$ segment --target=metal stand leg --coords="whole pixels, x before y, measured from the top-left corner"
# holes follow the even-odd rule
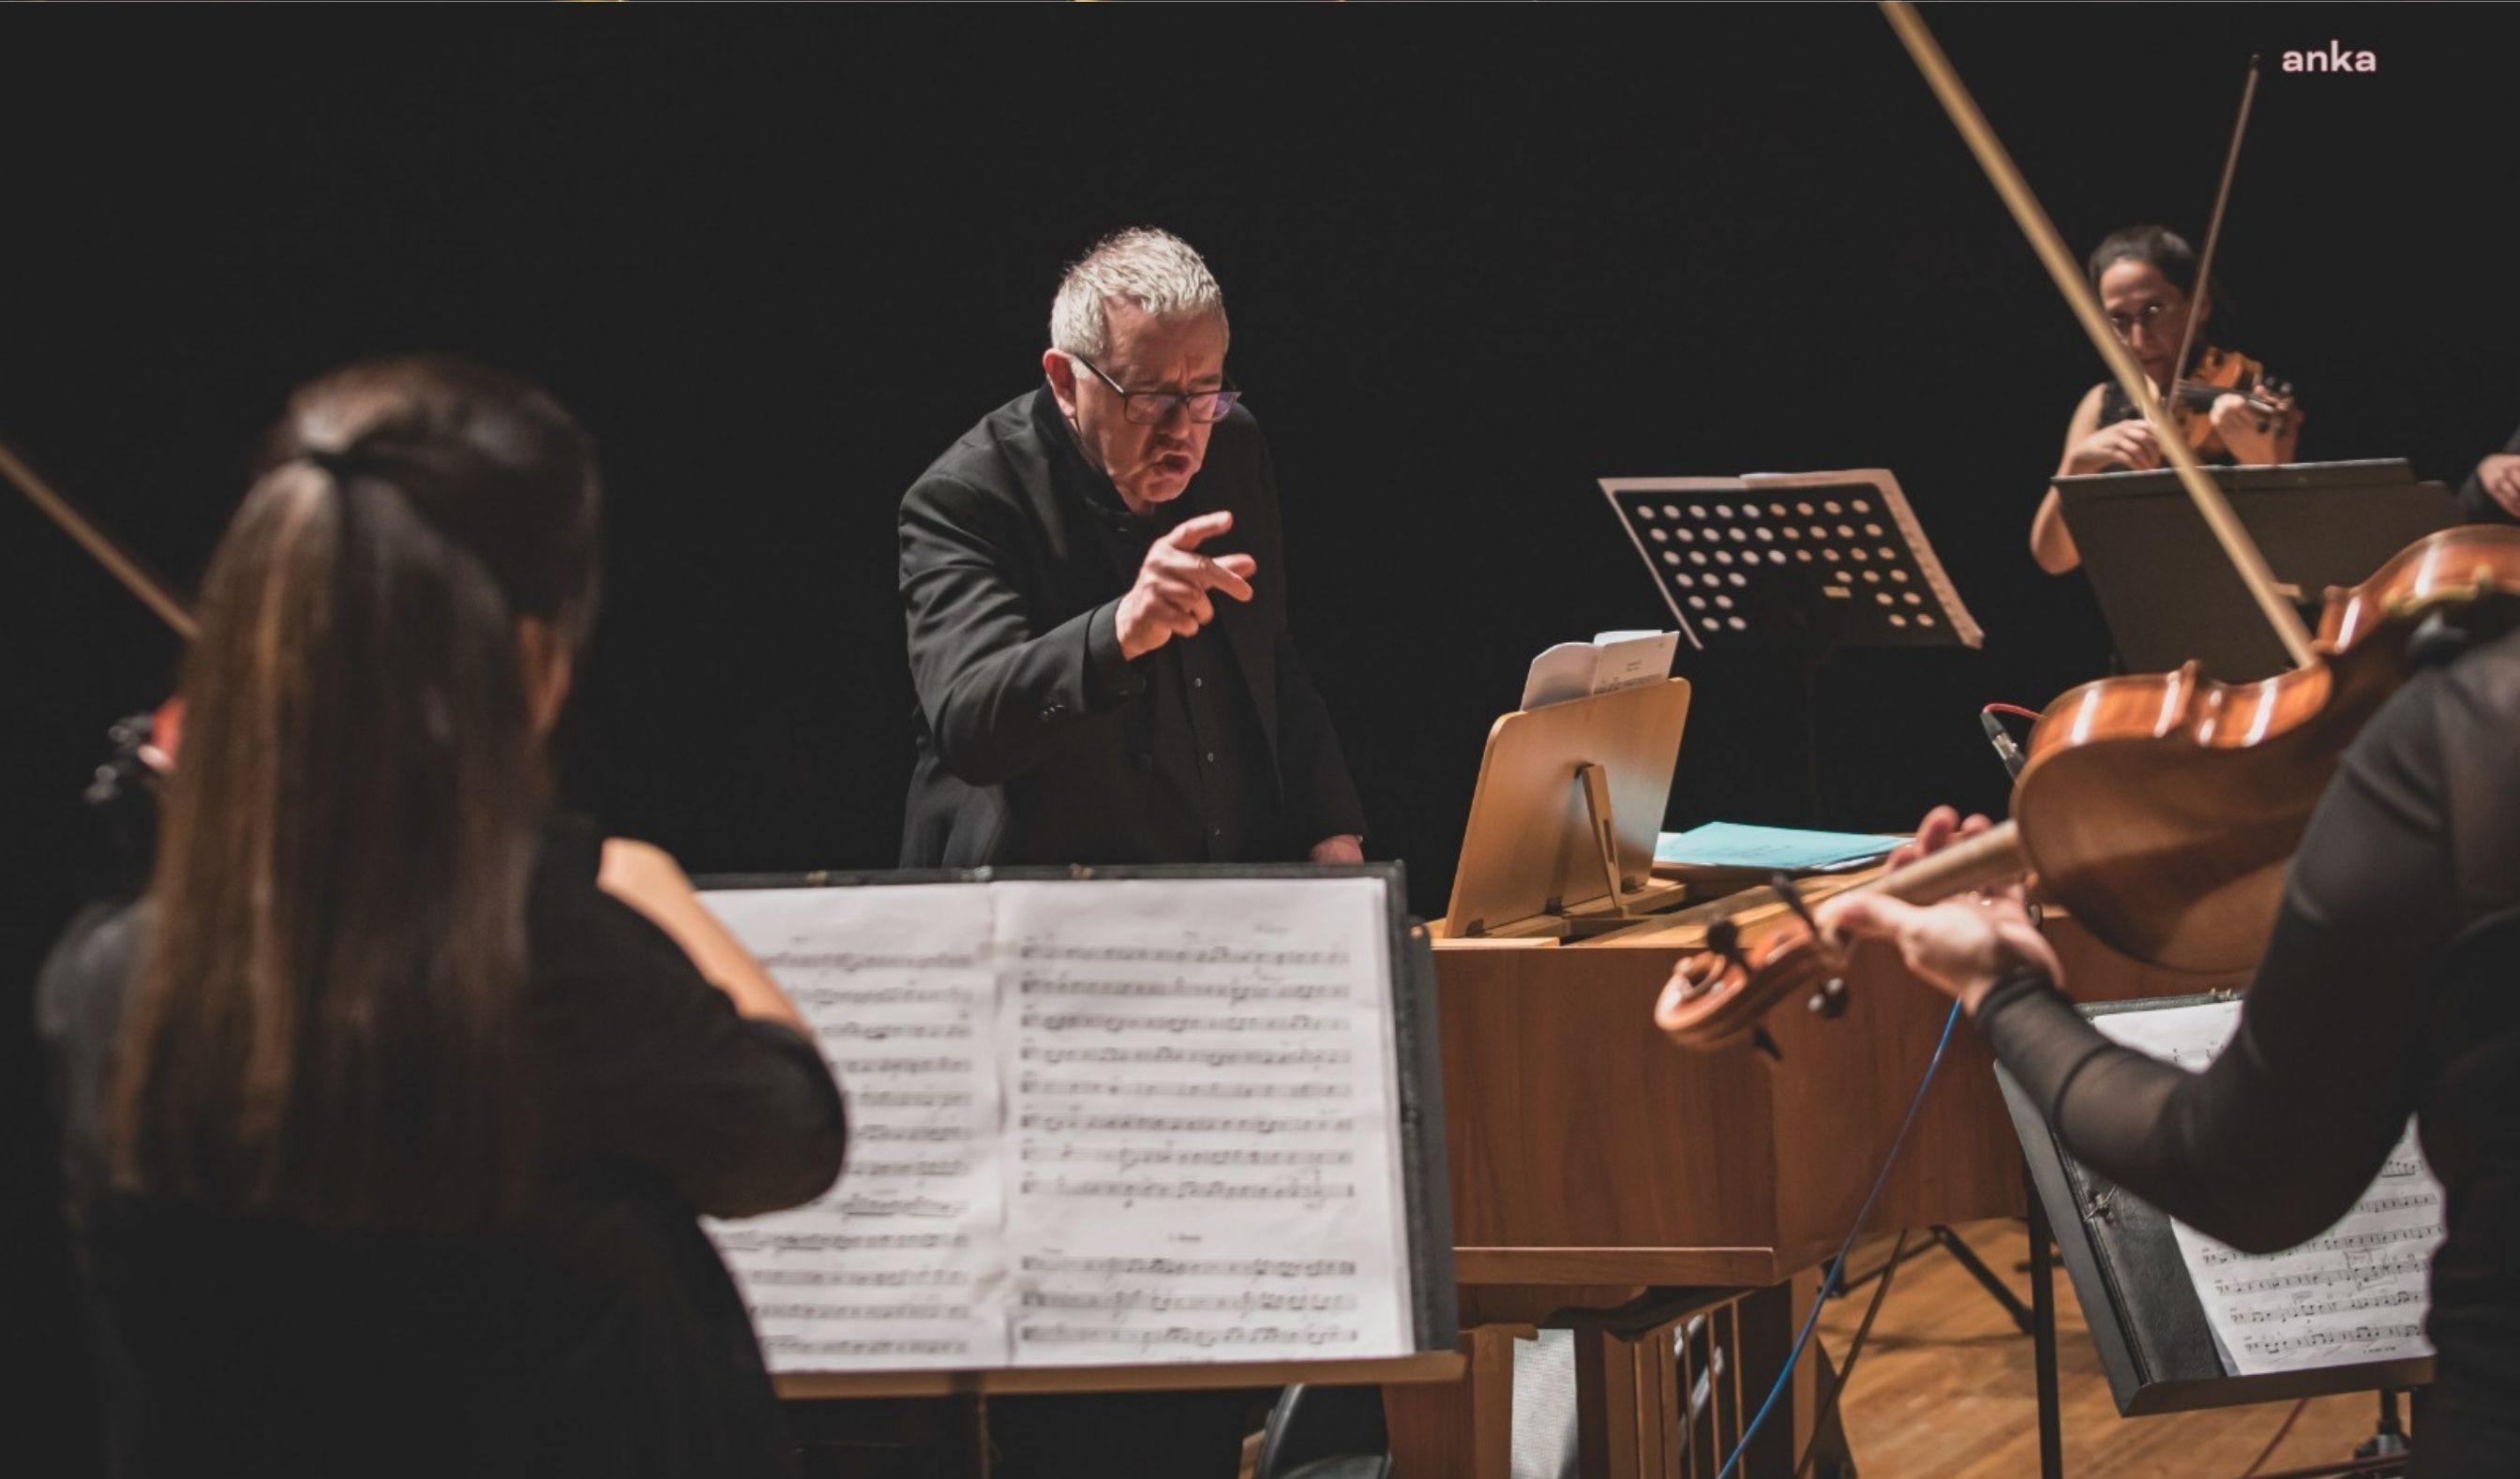
[[[2049,1226],[2036,1187],[2030,1184],[2026,1162],[2024,1169],[2031,1252],[2032,1315],[2030,1331],[2034,1345],[2042,1479],[2062,1479],[2063,1465],[2054,1293]]]
[[[2003,1307],[2022,1334],[2034,1334],[2034,1315],[1949,1226],[1936,1225],[1929,1229],[1935,1240],[1978,1281],[1988,1294]],[[2047,1245],[2034,1231],[2034,1259],[2046,1254]]]

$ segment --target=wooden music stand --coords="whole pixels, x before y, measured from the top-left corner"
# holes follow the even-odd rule
[[[1491,728],[1479,773],[1444,929],[1445,938],[1579,938],[1634,923],[1642,917],[1675,907],[1686,898],[1682,885],[1652,878],[1652,855],[1667,802],[1689,703],[1688,682],[1676,678],[1505,715]]]

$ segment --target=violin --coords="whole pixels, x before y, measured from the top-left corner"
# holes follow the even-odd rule
[[[2048,708],[2030,734],[2007,823],[1856,887],[1919,905],[2028,875],[2040,899],[2061,906],[2104,945],[2133,960],[2178,971],[2219,974],[2247,968],[2272,929],[2288,863],[2344,752],[2368,718],[2411,674],[2410,638],[2435,617],[2487,627],[2520,622],[2520,527],[2471,526],[2443,530],[2409,546],[2359,586],[2328,590],[2314,662],[2259,683],[2228,685],[2206,679],[2192,660],[2174,673],[2104,679],[2070,690]],[[1747,1034],[1775,1005],[1814,991],[1826,1010],[1847,959],[1785,881],[1743,897],[1709,927],[1705,952],[1684,960],[1656,1019],[1683,1046],[1714,1049]]]
[[[2243,354],[2210,346],[2203,350],[2192,373],[2177,380],[2169,396],[2173,422],[2192,451],[2209,454],[2227,451],[2209,414],[2223,395],[2237,394],[2260,419],[2262,428],[2279,434],[2290,426],[2299,412],[2291,398],[2294,388],[2287,382],[2271,379],[2260,362]]]
[[[2074,688],[2048,707],[2033,730],[2012,798],[2012,819],[1868,884],[1886,896],[1918,905],[2028,874],[2040,896],[2063,905],[2104,945],[2137,961],[2182,972],[2237,971],[2254,964],[2271,932],[2288,863],[2347,745],[2411,669],[2408,641],[2421,622],[2455,612],[2480,625],[2520,621],[2520,529],[2497,526],[2446,529],[2409,546],[2358,587],[2329,590],[2315,643],[2229,508],[2112,331],[2058,235],[1911,5],[1881,7],[2117,381],[2150,425],[2162,451],[2297,668],[2252,685],[2210,682],[2193,661],[2169,674],[2107,679]],[[1682,962],[1656,1008],[1657,1024],[1685,1047],[1711,1049],[1751,1033],[1766,1010],[1802,990],[1824,1015],[1842,1008],[1845,950],[1782,877],[1709,925],[1704,951]],[[2198,280],[2207,281],[2241,134],[2235,129]],[[2254,60],[2240,109],[2244,128],[2257,75]]]
[[[172,771],[182,732],[183,698],[176,694],[149,713],[124,717],[108,730],[112,755],[99,767],[82,796],[100,815],[118,862],[116,872],[127,880],[145,879],[153,854],[164,781]],[[125,550],[5,444],[0,442],[0,472],[187,644],[197,635],[198,625],[188,608],[142,561]]]

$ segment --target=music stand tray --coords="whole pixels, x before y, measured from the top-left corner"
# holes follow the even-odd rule
[[[2290,659],[2173,471],[2067,475],[2054,478],[2066,521],[2124,665],[2131,672],[2168,671],[2197,659],[2209,676],[2228,682],[2252,681],[2290,669]],[[2358,584],[2393,556],[2422,537],[2462,521],[2454,494],[2441,483],[2415,481],[2404,459],[2208,469],[2279,583],[2291,587],[2313,620],[2324,588]]]

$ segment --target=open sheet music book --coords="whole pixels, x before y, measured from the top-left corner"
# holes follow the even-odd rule
[[[1374,1359],[1427,1350],[1420,1335],[1449,1337],[1451,1288],[1420,1289],[1412,1230],[1450,1243],[1415,1186],[1394,987],[1395,907],[1386,875],[1017,879],[710,890],[706,902],[786,985],[814,1027],[848,1099],[852,1146],[838,1186],[808,1208],[709,1227],[752,1311],[772,1370],[828,1372]]]
[[[1589,643],[1561,643],[1545,650],[1531,664],[1519,707],[1523,710],[1669,679],[1679,640],[1678,632],[1618,631],[1599,633]]]
[[[2326,1231],[2295,1248],[2272,1254],[2246,1254],[2181,1222],[2171,1222],[2177,1244],[2227,1367],[2238,1375],[2252,1375],[2349,1363],[2399,1360],[2434,1354],[2422,1331],[2431,1256],[2445,1232],[2443,1188],[2428,1170],[2411,1120],[2372,1185],[2350,1212]],[[2231,1000],[2151,1010],[2094,1014],[2092,1024],[2116,1042],[2199,1072],[2227,1046],[2236,1029],[2241,1004]]]

